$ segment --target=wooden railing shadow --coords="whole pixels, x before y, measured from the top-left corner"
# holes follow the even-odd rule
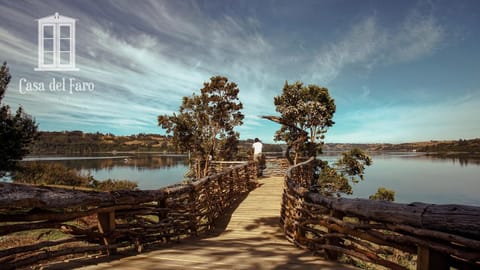
[[[280,216],[278,215],[257,218],[253,222],[245,225],[242,232],[260,230],[261,234],[251,234],[259,236],[235,238],[237,237],[218,237],[222,234],[228,235],[227,227],[230,222],[232,215],[248,194],[245,194],[227,209],[222,216],[215,221],[213,230],[179,243],[171,243],[161,246],[161,251],[150,255],[156,259],[143,258],[134,259],[139,269],[168,269],[168,257],[173,261],[181,254],[194,254],[195,265],[196,269],[228,269],[225,267],[237,267],[241,265],[245,270],[245,261],[231,261],[235,258],[243,258],[248,261],[248,269],[265,269],[265,258],[269,258],[269,269],[318,269],[318,259],[307,261],[301,258],[312,255],[309,250],[292,253],[292,245],[286,241],[280,222]],[[46,268],[51,270],[69,269],[107,262],[111,263],[109,267],[123,267],[122,263],[112,264],[117,260],[126,256],[111,255],[107,257],[58,264]],[[181,257],[180,263],[188,258]],[[137,255],[134,251],[127,255]],[[203,259],[196,259],[199,255]],[[162,265],[157,264],[162,261]]]
[[[177,241],[162,243],[150,246],[149,251],[164,249],[171,246],[177,247],[179,243],[186,241],[190,244],[200,240],[213,238],[218,236],[225,232],[233,213],[248,195],[248,193],[242,193],[232,202],[230,206],[225,209],[221,216],[214,221],[210,230],[204,232],[197,235],[179,239]],[[95,256],[87,258],[83,257],[75,260],[61,261],[50,264],[43,269],[54,270],[73,269],[93,265],[97,265],[103,263],[110,263],[125,258],[138,255],[138,251],[132,249],[130,250],[126,250],[121,253],[107,255],[105,254]],[[150,268],[143,258],[138,258],[140,264],[147,267],[142,269],[154,269],[159,267],[153,263],[151,268]],[[200,247],[194,244],[189,250],[194,250]],[[210,257],[219,255],[215,253],[205,254]],[[184,251],[187,248],[182,246]],[[172,254],[172,256],[177,254]]]
[[[245,193],[241,195],[226,209],[225,210],[222,215],[217,218],[214,223],[211,230],[208,231],[203,234],[198,236],[199,239],[206,239],[216,237],[226,232],[227,227],[230,222],[231,219],[233,214],[240,204],[247,198],[248,194],[249,193]]]
[[[269,217],[262,217],[255,220],[253,221],[256,222],[245,227],[246,230],[254,230],[260,227],[270,227],[270,229],[265,231],[264,232],[265,237],[269,239],[285,240],[285,237],[282,226],[280,224],[280,216],[273,216]]]
[[[50,187],[32,186],[9,183],[0,183],[0,239],[16,238],[25,233],[41,235],[56,233],[64,234],[60,240],[43,240],[27,243],[19,241],[0,251],[0,264],[3,269],[14,269],[38,264],[42,262],[103,254],[109,255],[120,254],[127,255],[140,252],[191,237],[197,237],[212,230],[216,221],[229,209],[239,203],[252,188],[256,187],[256,165],[251,161],[225,169],[221,172],[208,176],[193,183],[173,186],[157,190],[101,192],[73,190]]]
[[[286,237],[297,246],[309,249],[334,260],[342,256],[347,259],[361,264],[369,263],[386,267],[390,269],[425,269],[438,270],[454,268],[459,269],[480,269],[480,207],[461,205],[440,205],[420,203],[402,204],[383,201],[374,201],[363,199],[347,199],[321,196],[312,185],[313,171],[313,158],[290,168],[287,172],[281,210],[282,222]]]

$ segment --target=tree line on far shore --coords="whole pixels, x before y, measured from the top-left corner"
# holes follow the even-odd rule
[[[38,136],[29,148],[30,155],[67,154],[79,155],[108,152],[148,152],[181,153],[172,144],[169,140],[168,136],[156,134],[148,134],[144,133],[122,136],[109,133],[106,134],[98,132],[94,133],[88,133],[80,131],[39,131]],[[401,152],[422,152],[449,155],[462,153],[465,155],[480,155],[480,139],[461,139],[454,141],[437,141],[402,143],[398,144],[384,143],[325,143],[323,147],[324,152],[334,151],[342,152],[354,148],[358,148],[368,152],[386,152],[390,151]],[[264,147],[263,152],[284,152],[286,147],[285,143],[263,143]],[[254,139],[239,140],[239,149],[249,149]]]
[[[30,155],[50,155],[55,154],[70,155],[85,155],[97,153],[134,152],[153,152],[186,154],[187,152],[178,151],[172,144],[167,136],[156,134],[148,134],[142,133],[134,135],[129,135],[125,136],[110,134],[104,134],[99,132],[93,133],[88,133],[80,131],[39,131],[38,136],[34,142],[30,147]],[[264,152],[282,152],[282,144],[264,144]],[[246,147],[250,148],[253,139],[239,140],[240,147]]]
[[[143,133],[132,135],[121,136],[108,133],[106,134],[98,132],[94,133],[88,133],[80,131],[39,131],[36,139],[29,149],[31,155],[64,154],[84,155],[89,154],[107,152],[150,152],[181,153],[172,144],[167,136],[156,134],[147,134]],[[411,151],[444,154],[461,153],[470,155],[475,154],[480,155],[480,139],[460,139],[457,141],[435,141],[403,143],[399,144],[381,143],[325,143],[323,147],[323,151],[337,151],[342,152],[354,148],[358,148],[368,152],[384,152],[388,151],[411,152]],[[264,142],[263,152],[282,152],[286,149],[286,144],[282,143],[269,144]],[[240,149],[249,149],[254,139],[247,139],[238,141]]]
[[[418,151],[423,152],[435,153],[442,154],[456,153],[457,154],[465,154],[476,155],[480,157],[480,137],[475,139],[460,139],[457,141],[433,141],[431,144],[420,147]]]

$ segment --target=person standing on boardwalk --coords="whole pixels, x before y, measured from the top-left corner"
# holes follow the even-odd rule
[[[255,138],[252,146],[254,154],[253,157],[254,160],[257,164],[257,176],[262,176],[263,174],[263,169],[265,169],[265,160],[263,157],[262,151],[263,145],[258,138]]]
[[[253,154],[254,161],[255,161],[259,162],[262,154],[262,151],[263,145],[258,138],[255,138],[252,147],[254,150],[254,156]]]

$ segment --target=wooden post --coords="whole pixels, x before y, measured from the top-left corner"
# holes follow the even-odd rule
[[[164,210],[168,207],[167,206],[165,195],[164,195],[158,200],[157,207],[158,209],[159,207],[158,216],[157,214],[159,223],[164,219],[167,217],[167,212]]]
[[[245,176],[246,180],[243,184],[242,182],[242,189],[241,191],[242,193],[250,189],[252,189],[255,187],[256,171],[256,163],[252,162],[254,163],[249,163],[248,165],[244,167],[246,178]]]
[[[190,190],[189,197],[188,205],[190,218],[189,225],[189,229],[190,231],[189,236],[193,235],[197,237],[199,236],[199,222],[194,214],[197,213],[199,209],[198,210],[195,203],[197,200],[197,196],[198,194],[194,188]],[[212,207],[210,206],[208,211],[207,218],[209,225],[208,223],[207,231],[210,226],[211,226],[213,218],[212,216],[213,214]],[[177,241],[181,240],[178,236]]]
[[[114,254],[116,253],[116,249],[112,249],[108,247],[108,246],[113,244],[115,240],[110,238],[109,234],[114,231],[116,227],[115,218],[115,213],[116,212],[112,211],[110,212],[101,212],[97,213],[98,223],[98,228],[100,233],[104,235],[103,240],[104,243],[107,247],[107,254],[109,255]]]
[[[450,270],[449,261],[449,255],[440,253],[423,246],[417,246],[417,270]]]
[[[326,244],[339,247],[338,246],[340,245],[341,238],[334,237],[328,238],[327,237]],[[337,251],[330,250],[326,250],[326,254],[328,259],[331,260],[337,260],[340,255]],[[343,214],[342,212],[334,210],[330,210],[330,216],[342,220],[344,215]],[[332,233],[331,229],[328,229],[328,233]]]

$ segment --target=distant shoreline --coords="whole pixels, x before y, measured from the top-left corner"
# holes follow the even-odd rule
[[[428,156],[429,156],[445,158],[463,158],[476,159],[480,159],[480,153],[476,152],[428,152],[424,154]]]
[[[87,155],[83,154],[65,153],[66,154],[53,153],[35,154],[26,156],[22,161],[39,161],[43,160],[47,161],[61,160],[96,159],[117,159],[128,158],[133,155],[142,154],[155,154],[159,156],[170,157],[185,157],[189,155],[185,154],[173,153],[153,152],[143,151],[139,152],[125,151],[124,151],[114,153],[110,152],[92,152]],[[99,154],[104,156],[98,156]],[[112,154],[110,155],[104,155],[106,154]],[[129,154],[131,155],[124,155]]]

